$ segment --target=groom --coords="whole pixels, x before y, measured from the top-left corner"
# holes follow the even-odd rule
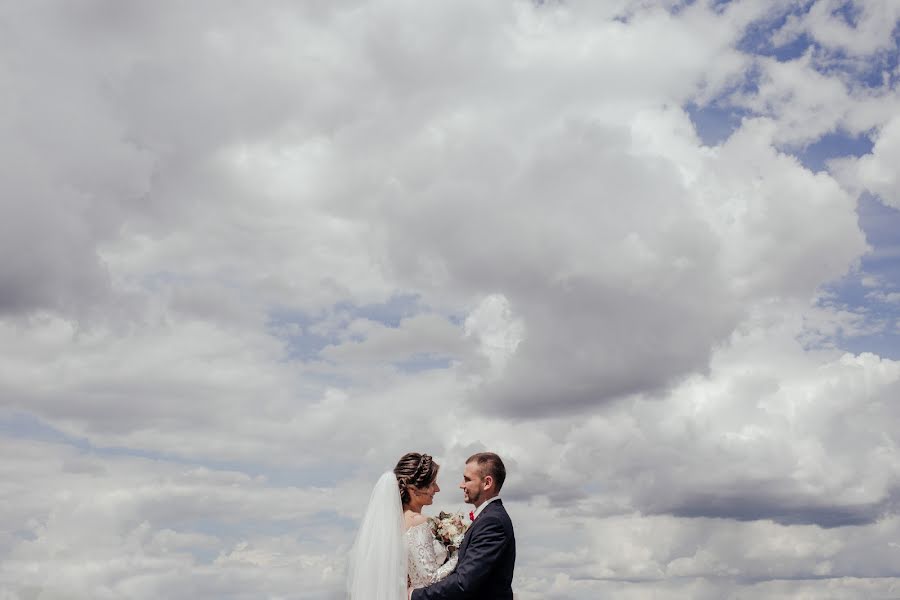
[[[465,502],[473,504],[476,509],[469,514],[473,520],[458,551],[458,563],[455,571],[443,579],[425,588],[413,590],[410,596],[410,600],[512,600],[513,596],[511,587],[516,553],[514,533],[512,523],[498,495],[506,477],[504,464],[498,455],[488,452],[474,454],[467,460],[461,485]]]

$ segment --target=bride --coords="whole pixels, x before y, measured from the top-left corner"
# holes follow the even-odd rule
[[[349,600],[404,600],[407,596],[407,586],[417,588],[426,586],[447,576],[456,566],[456,551],[448,558],[446,547],[434,537],[427,517],[421,514],[423,507],[432,504],[434,496],[440,489],[436,481],[439,467],[428,454],[406,453],[398,462],[394,469],[383,474],[376,484],[351,553],[348,574]]]

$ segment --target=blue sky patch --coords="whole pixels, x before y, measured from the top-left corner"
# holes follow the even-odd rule
[[[806,167],[814,172],[827,171],[827,160],[844,157],[860,157],[870,153],[874,144],[867,134],[851,135],[843,131],[837,131],[823,136],[818,140],[798,151],[792,152]]]
[[[685,106],[685,110],[690,118],[698,135],[703,143],[708,146],[716,146],[721,144],[729,138],[740,126],[743,118],[752,115],[750,111],[725,105],[716,102],[701,107],[694,103],[690,103]]]
[[[858,336],[839,335],[835,342],[840,348],[854,353],[873,352],[883,357],[900,360],[900,282],[900,211],[887,206],[868,195],[864,195],[859,202],[858,209],[859,221],[872,250],[861,258],[860,269],[824,288],[829,295],[827,304],[864,315],[866,323],[879,328],[875,333]]]
[[[175,453],[163,452],[134,448],[95,445],[85,438],[69,435],[52,426],[37,416],[25,411],[0,411],[0,436],[64,445],[78,449],[86,454],[103,458],[130,457],[196,467],[204,467],[215,471],[239,472],[252,477],[263,476],[267,487],[329,487],[344,479],[354,466],[336,462],[304,468],[277,468],[270,465],[263,466],[247,462],[215,460],[211,459],[193,460],[184,458]]]
[[[762,52],[761,54],[773,57],[780,62],[787,62],[799,59],[811,48],[816,48],[817,46],[811,37],[807,33],[802,33],[786,43],[777,46],[772,45],[770,53]]]
[[[271,333],[285,342],[289,360],[311,361],[320,359],[319,354],[326,346],[339,344],[341,340],[334,333],[353,320],[364,319],[377,322],[387,327],[397,328],[403,320],[426,311],[418,295],[403,294],[392,297],[388,302],[359,305],[348,302],[337,303],[326,313],[311,315],[301,311],[286,309],[276,309],[271,311],[267,327]],[[335,326],[329,327],[329,321],[334,321]]]
[[[399,327],[401,320],[420,314],[424,309],[419,296],[414,294],[403,294],[392,297],[388,302],[363,305],[354,305],[350,303],[340,303],[335,306],[335,312],[345,311],[354,318],[362,318],[378,322],[393,328]]]
[[[414,373],[431,370],[449,368],[451,364],[451,358],[447,356],[428,353],[429,354],[416,354],[406,359],[394,363],[395,368],[405,373]]]
[[[776,47],[772,40],[773,34],[784,26],[791,15],[804,15],[813,4],[813,0],[806,0],[786,10],[773,13],[749,25],[746,29],[743,36],[736,44],[736,49],[749,54],[774,57],[780,61],[791,60],[802,54],[812,41],[803,36],[780,47]]]
[[[862,9],[856,5],[852,0],[845,0],[842,3],[831,11],[832,16],[841,18],[848,26],[855,28],[858,26],[860,17],[862,13]]]
[[[69,445],[84,450],[88,450],[92,447],[86,439],[69,435],[49,425],[35,416],[27,412],[6,410],[0,412],[0,435],[16,438],[23,438],[37,441]]]

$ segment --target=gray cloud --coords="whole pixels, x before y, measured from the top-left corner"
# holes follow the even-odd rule
[[[0,7],[0,78],[7,93],[0,116],[0,441],[5,494],[0,526],[0,597],[341,598],[344,558],[373,480],[407,450],[429,451],[443,464],[438,508],[463,509],[456,485],[464,459],[475,450],[494,449],[507,459],[510,476],[504,491],[522,548],[515,586],[520,598],[890,597],[897,582],[897,363],[871,354],[843,355],[833,346],[839,330],[862,326],[821,299],[821,287],[855,268],[868,248],[856,214],[856,195],[865,188],[891,204],[891,178],[878,177],[894,154],[896,87],[862,90],[813,61],[760,58],[735,48],[757,18],[787,6],[778,1],[545,3],[421,3],[402,1],[126,4],[95,0],[75,4],[50,1]],[[878,132],[872,155],[833,163],[830,172],[812,173],[787,152],[836,129]],[[859,54],[884,44],[884,26],[867,16],[857,32],[832,27],[821,0],[810,17],[785,23],[784,38],[800,31]],[[719,99],[752,113],[715,148],[701,143],[683,105],[707,107]]]

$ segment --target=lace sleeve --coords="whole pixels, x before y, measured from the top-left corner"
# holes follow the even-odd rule
[[[441,580],[454,571],[457,565],[458,559],[458,551],[453,550],[449,559],[436,570],[432,578],[432,583]]]
[[[446,561],[447,553],[443,546],[435,540],[428,524],[412,527],[407,531],[409,580],[413,588],[424,587],[446,577],[456,567],[456,553],[451,557],[451,561]]]

